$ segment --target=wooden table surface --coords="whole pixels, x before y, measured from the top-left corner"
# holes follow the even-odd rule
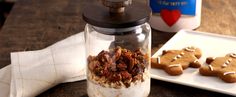
[[[69,36],[80,32],[84,30],[85,23],[81,17],[81,13],[85,5],[89,3],[94,2],[94,0],[18,0],[14,6],[12,11],[6,21],[0,33],[0,68],[10,64],[10,52],[21,51],[37,50],[42,49],[52,44]],[[236,36],[236,0],[214,0],[214,2],[211,0],[203,0],[202,13],[202,22],[200,27],[195,30],[201,31],[222,34]],[[199,89],[156,80],[152,80],[151,85],[151,92],[149,97],[225,97],[230,95],[222,94]],[[86,88],[86,81],[78,81],[80,82],[67,83],[58,85],[53,88],[46,91],[37,97],[87,97]],[[173,33],[164,33],[159,31],[153,30],[152,43],[152,52],[156,51],[168,40],[175,34]],[[144,2],[144,0],[133,0],[135,1]]]

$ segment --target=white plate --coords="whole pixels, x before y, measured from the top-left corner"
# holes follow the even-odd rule
[[[191,31],[181,30],[173,37],[161,48],[151,57],[155,58],[162,53],[163,50],[177,49],[181,49],[188,46],[194,46],[199,47],[202,51],[203,55],[200,59],[200,62],[204,65],[206,65],[205,62],[206,57],[211,57],[224,56],[229,53],[234,52],[236,53],[236,37],[226,36],[201,32]],[[217,77],[204,76],[200,75],[198,69],[190,68],[186,69],[182,75],[178,76],[171,76],[169,75],[161,69],[157,69],[153,68],[151,70],[151,78],[156,79],[174,83],[185,85],[198,88],[223,93],[236,96],[236,83],[226,83]]]

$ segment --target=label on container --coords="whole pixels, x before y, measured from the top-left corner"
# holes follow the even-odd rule
[[[178,11],[181,13],[179,14],[194,16],[196,15],[196,0],[150,0],[150,7],[152,8],[152,12],[155,13],[161,13],[161,11],[165,10],[174,11],[172,10]]]

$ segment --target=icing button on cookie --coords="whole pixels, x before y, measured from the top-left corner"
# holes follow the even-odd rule
[[[233,59],[228,59],[222,66],[222,68],[224,68],[228,66],[232,60]]]
[[[182,52],[181,54],[180,54],[176,56],[172,59],[172,62],[175,61],[183,56]]]

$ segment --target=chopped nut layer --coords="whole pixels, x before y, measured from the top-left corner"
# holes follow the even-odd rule
[[[88,68],[90,73],[92,73],[91,75],[96,76],[91,78],[96,81],[101,81],[97,83],[101,83],[108,84],[110,85],[115,84],[119,86],[122,85],[126,85],[124,86],[129,87],[131,83],[132,82],[141,81],[145,80],[143,78],[143,72],[144,74],[146,68],[149,64],[148,54],[143,54],[140,49],[136,50],[133,52],[129,50],[125,49],[123,49],[120,47],[116,47],[116,48],[110,51],[102,51],[96,56],[89,56],[87,60],[88,60]]]

